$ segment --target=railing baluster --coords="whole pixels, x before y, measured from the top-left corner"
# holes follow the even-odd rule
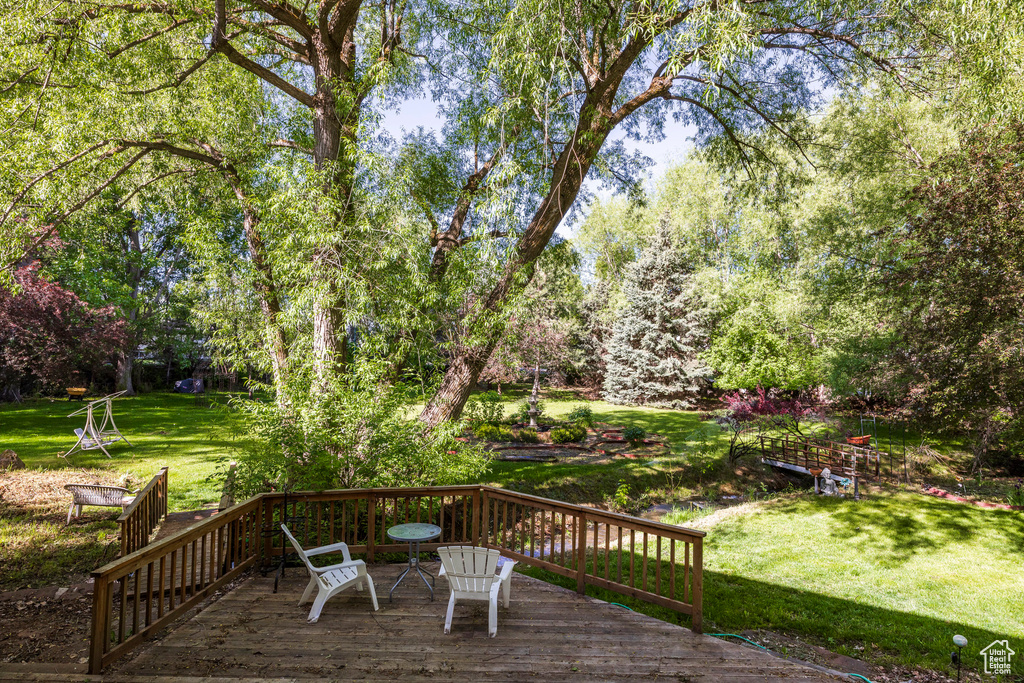
[[[162,540],[94,572],[96,594],[89,671],[97,671],[138,644],[146,636],[194,606],[261,558],[278,554],[282,550],[260,532],[284,519],[305,511],[304,539],[311,544],[343,540],[372,562],[377,542],[390,552],[397,546],[385,536],[391,522],[414,521],[438,524],[443,531],[434,543],[424,544],[424,551],[448,543],[469,543],[495,548],[525,564],[543,568],[568,578],[576,577],[576,589],[583,594],[588,584],[691,614],[693,630],[702,628],[702,532],[695,531],[484,486],[289,493],[290,509],[283,508],[283,494],[260,494],[167,539]],[[143,516],[125,521],[125,527],[146,537],[151,534],[150,522],[161,518],[166,507],[165,482],[161,480],[151,501],[137,506]],[[676,541],[683,542],[682,558],[677,557]],[[677,585],[676,574],[682,564],[682,586]],[[362,505],[366,505],[366,523],[359,519]],[[623,568],[623,552],[629,553],[629,567]],[[638,534],[643,545],[642,556],[636,548]],[[667,578],[661,578],[667,553]],[[126,601],[133,600],[129,622]],[[119,594],[113,591],[112,581],[121,586]],[[146,601],[145,613],[141,613],[143,596]],[[609,555],[615,542],[615,560]],[[650,543],[658,544],[652,554]]]

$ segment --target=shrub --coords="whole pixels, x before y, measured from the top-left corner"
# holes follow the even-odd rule
[[[504,410],[501,397],[497,392],[489,391],[469,399],[464,411],[464,418],[474,430],[479,425],[486,424],[497,426],[502,420],[504,416]]]
[[[483,440],[501,442],[513,441],[515,437],[514,433],[509,429],[504,427],[489,424],[485,424],[480,426],[474,431],[474,435],[478,438]]]
[[[307,373],[296,373],[287,389],[287,401],[268,403],[238,400],[234,402],[245,422],[246,432],[241,440],[236,479],[237,494],[247,496],[267,490],[322,490],[340,488],[382,487],[453,484],[474,477],[486,468],[486,459],[479,448],[456,440],[460,430],[456,425],[446,425],[426,435],[416,420],[405,419],[406,396],[400,389],[391,388],[382,378],[389,369],[356,362],[352,375],[318,395],[310,391]]]
[[[497,426],[489,424],[482,424],[474,430],[474,436],[482,440],[493,441],[497,440],[499,429]]]
[[[536,430],[531,428],[523,428],[518,431],[517,440],[524,443],[539,443],[540,440]]]
[[[583,425],[587,427],[592,427],[594,423],[593,411],[588,405],[580,405],[573,408],[573,410],[569,413],[567,418],[569,422],[571,422]]]
[[[643,442],[646,436],[646,432],[643,428],[636,426],[632,426],[624,429],[623,432],[623,438],[631,444],[633,445],[637,445]]]
[[[571,424],[551,430],[551,438],[553,443],[568,443],[581,441],[586,435],[586,430],[583,426],[576,424]]]
[[[1013,506],[1024,506],[1024,480],[1018,479],[1007,498],[1009,504]]]

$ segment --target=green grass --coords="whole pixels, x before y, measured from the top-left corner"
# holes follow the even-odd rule
[[[74,429],[84,426],[84,415],[71,418],[66,416],[81,407],[81,403],[43,399],[17,404],[0,404],[0,450],[12,448],[29,468],[93,468],[131,475],[132,480],[143,485],[163,466],[169,466],[169,505],[171,510],[197,509],[204,504],[219,500],[223,478],[218,474],[232,458],[238,419],[223,405],[227,397],[219,396],[212,407],[196,407],[193,395],[154,393],[131,398],[118,399],[114,403],[114,419],[119,429],[133,445],[118,443],[107,448],[113,458],[109,459],[100,450],[78,451],[65,459],[58,456],[75,445]]]
[[[790,635],[845,655],[879,664],[946,670],[953,634],[965,635],[972,645],[963,652],[967,669],[980,670],[979,651],[993,640],[1008,639],[1012,645],[1024,643],[1024,574],[1024,521],[1019,513],[977,508],[907,493],[881,493],[857,501],[800,494],[742,506],[688,522],[708,532],[704,553],[704,630],[708,633],[763,629]],[[605,590],[589,588],[587,593],[669,621],[681,620],[673,612]],[[531,567],[522,571],[573,588],[575,582]],[[1017,660],[1014,671],[1024,674],[1024,662]]]
[[[945,670],[953,633],[963,633],[972,643],[964,656],[969,668],[979,669],[976,652],[996,638],[1024,646],[1024,517],[1019,513],[978,508],[890,489],[872,492],[860,502],[798,494],[708,514],[680,513],[679,521],[708,530],[705,552],[705,632],[767,629],[793,635],[844,654],[870,661]],[[0,448],[12,448],[33,468],[92,467],[145,482],[164,463],[170,467],[171,508],[188,510],[219,498],[221,470],[233,453],[237,420],[225,407],[196,408],[190,396],[152,394],[115,403],[117,423],[135,446],[114,445],[110,461],[99,451],[74,454],[68,462],[56,456],[71,446],[79,419],[65,417],[78,403],[39,401],[19,406],[0,406]],[[607,464],[494,462],[480,481],[571,502],[597,503],[610,501],[623,481],[641,503],[742,490],[773,475],[755,462],[729,468],[721,455],[714,471],[699,478],[687,462],[695,431],[701,424],[697,413],[619,406],[590,401],[596,420],[620,426],[637,425],[670,441],[672,453],[655,461],[617,459]],[[68,565],[83,572],[110,553],[113,516],[95,507],[95,520],[76,525],[76,538],[60,532],[60,511],[50,511],[46,529],[37,515],[0,522],[0,545],[20,526],[33,526],[31,554],[40,560],[24,567],[23,585],[34,572],[36,582]],[[592,594],[674,622],[676,614],[611,592],[589,589]],[[584,401],[564,392],[545,397],[546,414],[559,418]],[[510,406],[522,399],[525,391],[518,387],[505,394]],[[565,579],[530,568],[523,570],[561,584]],[[720,434],[710,438],[724,446]]]
[[[979,650],[997,637],[1024,644],[1024,518],[1017,512],[983,509],[907,493],[870,495],[861,501],[806,495],[752,505],[709,526],[705,554],[707,619],[724,630],[763,628],[810,636],[829,648],[851,656],[873,655],[877,660],[940,668],[947,662],[951,635],[962,632]]]

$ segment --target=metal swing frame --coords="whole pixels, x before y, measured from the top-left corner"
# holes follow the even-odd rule
[[[70,450],[59,457],[66,458],[77,450],[85,451],[98,449],[103,451],[108,458],[113,458],[105,447],[122,440],[128,445],[133,446],[130,442],[118,429],[114,421],[112,413],[112,401],[124,395],[127,391],[121,391],[89,402],[82,408],[68,415],[69,418],[86,413],[86,424],[82,430],[75,429],[79,439]],[[96,426],[94,410],[100,404],[104,404],[104,413],[100,427]]]

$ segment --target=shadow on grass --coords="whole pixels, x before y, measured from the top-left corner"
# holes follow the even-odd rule
[[[947,671],[953,634],[961,634],[968,638],[970,645],[963,651],[965,671],[982,672],[983,666],[979,651],[994,640],[1009,639],[1012,648],[1016,639],[1010,634],[1000,633],[966,624],[882,608],[841,598],[718,572],[705,570],[704,575],[704,633],[737,633],[748,630],[763,629],[794,636],[837,653],[882,665],[893,664]],[[626,606],[635,611],[670,622],[689,626],[689,617],[612,591],[588,586],[587,595]],[[575,581],[544,570],[519,565],[517,569],[528,575],[571,589],[575,589]],[[1014,662],[1014,675],[1024,675],[1024,657]]]
[[[995,551],[1024,553],[1024,521],[1019,513],[1007,510],[994,510],[953,503],[910,493],[893,496],[872,496],[857,503],[846,499],[823,496],[804,496],[776,501],[758,511],[757,515],[760,520],[827,513],[832,517],[827,529],[832,538],[871,556],[879,566],[887,568],[899,567],[921,553],[940,552],[951,545],[977,541],[991,545]],[[743,535],[759,532],[726,525],[713,529],[714,542],[738,546],[744,544]]]

